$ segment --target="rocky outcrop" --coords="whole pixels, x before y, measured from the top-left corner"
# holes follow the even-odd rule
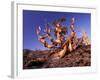
[[[66,54],[65,55],[65,56],[60,59],[55,59],[57,58],[52,57],[52,55],[58,53],[56,52],[60,50],[56,50],[55,52],[47,50],[42,51],[38,50],[36,51],[24,50],[23,53],[24,51],[23,55],[24,53],[23,57],[24,55],[23,60],[23,69],[30,69],[45,68],[50,68],[65,67],[75,67],[90,66],[91,64],[91,45],[81,45],[77,47],[76,50],[73,51]]]

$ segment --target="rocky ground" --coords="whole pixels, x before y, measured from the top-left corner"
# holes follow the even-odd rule
[[[38,50],[34,51],[26,49],[23,50],[23,69],[31,69],[46,68],[50,68],[65,67],[78,67],[87,66],[91,66],[91,46],[89,45],[87,46],[80,46],[75,50],[71,52],[67,53],[66,54],[63,58],[59,59],[56,59],[52,58],[52,54],[55,54],[56,52],[57,51],[53,52],[52,50],[43,50],[45,51]]]

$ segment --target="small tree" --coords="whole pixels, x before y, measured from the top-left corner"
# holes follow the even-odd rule
[[[74,29],[74,17],[72,17],[71,26],[70,27],[71,31],[69,36],[68,33],[68,27],[62,25],[63,22],[67,20],[64,18],[58,19],[58,20],[53,22],[54,28],[52,31],[51,26],[50,28],[48,24],[47,23],[45,30],[44,29],[45,34],[43,35],[40,34],[41,29],[40,25],[36,31],[38,36],[38,40],[44,45],[44,47],[51,49],[55,49],[56,47],[56,49],[60,48],[60,50],[61,51],[57,52],[58,53],[54,55],[56,59],[57,58],[58,59],[63,57],[65,54],[74,50],[78,47],[78,39],[76,35],[76,33]],[[51,44],[46,41],[46,37],[47,38],[51,41]],[[51,32],[53,32],[54,37],[51,36]],[[54,38],[55,36],[55,40]]]

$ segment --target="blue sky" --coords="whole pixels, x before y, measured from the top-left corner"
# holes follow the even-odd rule
[[[78,37],[82,36],[79,34],[83,31],[85,31],[88,35],[89,38],[91,38],[91,14],[89,13],[78,13],[70,12],[72,13],[68,12],[59,12],[39,11],[27,10],[23,10],[23,49],[27,49],[38,50],[38,49],[42,50],[47,49],[42,45],[44,44],[41,44],[38,40],[36,32],[36,29],[39,25],[43,31],[44,27],[45,29],[45,24],[48,23],[52,24],[53,22],[54,21],[60,18],[64,18],[67,20],[62,24],[68,26],[69,31],[70,33],[70,29],[69,27],[71,24],[71,18],[74,17],[75,19],[75,30],[77,34]]]

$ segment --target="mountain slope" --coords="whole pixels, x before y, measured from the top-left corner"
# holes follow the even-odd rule
[[[49,50],[39,51],[41,50],[34,51],[25,49],[23,52],[23,68],[26,69],[30,69],[45,68],[49,68],[64,67],[75,67],[86,66],[90,66],[91,64],[91,46],[89,45],[85,46],[80,46],[75,50],[71,52],[67,53],[66,54],[63,58],[59,59],[54,59],[51,55],[56,53],[56,51],[54,52]]]

